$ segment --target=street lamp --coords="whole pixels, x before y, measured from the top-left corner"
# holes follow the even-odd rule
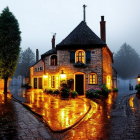
[[[140,75],[139,73],[137,78],[138,84],[140,84]]]

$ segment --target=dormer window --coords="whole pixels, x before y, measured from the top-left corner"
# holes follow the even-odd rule
[[[57,64],[57,56],[56,55],[52,55],[50,58],[50,65],[52,66],[56,66]]]
[[[78,63],[85,63],[85,51],[81,50],[77,50],[75,54],[75,62]]]

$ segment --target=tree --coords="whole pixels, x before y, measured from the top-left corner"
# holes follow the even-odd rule
[[[140,66],[140,58],[136,51],[129,45],[125,43],[121,46],[121,47],[119,51],[115,54],[114,59],[114,66],[117,71],[119,76],[124,79],[132,78],[133,77],[137,76],[138,72],[139,74]]]
[[[15,74],[15,76],[16,76],[20,75],[25,77],[29,77],[29,67],[35,63],[35,55],[33,51],[28,47],[26,50],[22,51],[21,51],[17,67]]]
[[[20,35],[21,33],[19,29],[19,25],[17,20],[14,15],[10,12],[8,7],[6,7],[2,12],[0,15],[0,67],[1,77],[4,81],[4,93],[7,94],[7,84],[9,77],[11,77],[14,73],[17,63],[20,50],[20,45],[21,39]]]

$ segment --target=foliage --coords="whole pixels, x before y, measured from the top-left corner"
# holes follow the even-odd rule
[[[7,82],[9,77],[13,76],[17,63],[19,55],[20,49],[20,44],[21,40],[19,26],[18,22],[14,15],[10,12],[8,7],[6,7],[2,12],[0,16],[0,75],[1,73],[0,77],[4,79],[5,83],[4,81],[4,93],[7,93]]]
[[[61,92],[57,89],[53,91],[54,96],[55,95],[59,95],[60,93]]]
[[[114,88],[113,91],[114,92],[118,92],[118,88]]]
[[[122,45],[119,51],[115,54],[114,59],[114,66],[117,71],[118,74],[121,78],[126,79],[137,76],[138,72],[139,74],[140,64],[140,58],[137,52],[129,45],[125,43],[125,44]]]
[[[136,89],[139,93],[140,91],[140,84],[139,84],[135,86],[135,91]]]
[[[76,98],[78,96],[78,92],[74,91],[71,91],[70,93],[72,98]]]
[[[94,98],[98,98],[96,99],[100,98],[100,96],[94,89],[90,89],[86,91],[86,97],[91,99]]]
[[[45,92],[49,94],[53,94],[53,90],[51,89],[46,89]]]
[[[29,67],[35,63],[35,54],[34,53],[30,48],[29,46],[26,50],[22,51],[21,50],[20,56],[18,62],[17,68],[16,69],[15,76],[19,76],[20,75],[25,77],[29,77]]]
[[[64,88],[64,86],[61,90],[61,98],[69,98],[70,94],[70,90],[68,88]]]
[[[105,97],[107,97],[109,92],[111,91],[105,86],[107,85],[103,84],[101,87],[102,93],[101,94]]]

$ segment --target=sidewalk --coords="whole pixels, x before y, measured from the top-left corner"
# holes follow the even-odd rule
[[[20,104],[10,99],[7,100],[7,103],[4,103],[4,98],[3,94],[0,93],[0,140],[52,140],[51,135],[50,137],[49,131],[45,126],[44,128],[44,124],[39,121],[27,110]]]
[[[136,94],[131,94],[124,97],[121,102],[116,109],[112,111],[111,120],[111,127],[112,125],[111,131],[110,140],[140,140],[140,99],[139,99],[134,95]]]

